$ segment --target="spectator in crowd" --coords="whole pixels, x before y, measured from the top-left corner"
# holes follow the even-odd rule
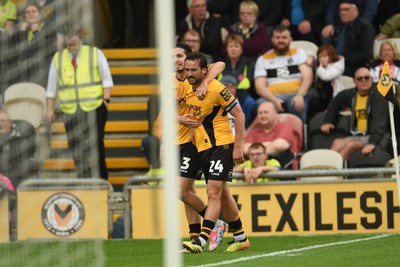
[[[306,63],[307,57],[306,53],[303,49],[295,48],[290,48],[290,44],[292,40],[290,30],[284,26],[278,26],[273,30],[272,41],[273,49],[258,58],[255,67],[255,90],[262,99],[257,101],[263,101],[267,100],[273,103],[278,112],[287,112],[299,116],[304,123],[306,120],[308,102],[306,96],[313,80],[313,74],[312,70]]]
[[[188,11],[189,15],[182,21],[178,24],[177,29],[177,33],[181,41],[185,32],[190,29],[193,29],[199,32],[201,37],[201,43],[200,52],[213,55],[214,60],[220,60],[222,53],[222,47],[221,26],[220,21],[216,18],[210,15],[207,11],[207,5],[206,0],[188,0]]]
[[[257,21],[257,17],[259,12],[259,8],[255,2],[249,0],[241,2],[240,7],[239,13],[240,21],[236,22],[230,26],[230,32],[240,34],[244,41],[242,47],[243,55],[250,58],[255,59],[259,56],[270,50],[270,39],[265,25]]]
[[[400,13],[400,0],[381,0],[377,1],[379,2],[375,18],[374,26],[375,25],[376,32],[380,32],[379,31],[381,27],[389,18],[398,13]],[[366,1],[369,2],[375,2],[373,1]]]
[[[346,137],[336,138],[330,148],[340,153],[344,160],[348,160],[353,152],[360,151],[364,155],[370,155],[380,143],[387,129],[388,113],[388,104],[384,97],[377,91],[376,87],[373,83],[370,72],[366,67],[361,67],[356,71],[354,79],[356,86],[355,88],[342,91],[333,99],[329,105],[324,118],[324,122],[321,126],[321,132],[328,133],[335,128],[335,122],[339,115],[339,112],[345,108],[351,109],[351,117],[349,131],[352,136]]]
[[[149,47],[149,12],[151,0],[131,0],[127,1],[123,0],[108,0],[112,21],[112,39],[103,45],[104,48],[117,48],[126,47],[126,41],[128,41],[125,37],[127,26],[126,15],[127,9],[131,16],[133,23],[130,43],[129,46],[133,48],[140,47]]]
[[[269,35],[274,27],[280,24],[283,18],[283,9],[284,1],[264,0],[253,0],[257,5],[259,9],[258,21],[264,24],[267,28]],[[241,2],[248,0],[239,0],[234,3],[233,15],[234,21],[239,21],[239,13],[240,7]]]
[[[9,114],[4,110],[0,110],[0,172],[10,178],[14,186],[17,187],[27,176],[29,153],[25,150],[29,149],[23,146],[27,143],[24,143],[24,138],[21,133],[17,130],[15,126],[11,120]]]
[[[179,22],[185,18],[188,14],[187,4],[187,0],[174,0],[175,21],[175,25],[178,25]]]
[[[16,23],[17,17],[17,10],[16,5],[11,1],[13,0],[0,0],[0,5],[1,13],[2,13],[0,17],[0,31],[5,31],[9,33],[11,33],[14,31],[14,27]]]
[[[244,141],[243,150],[245,155],[248,156],[250,152],[249,148],[254,143],[262,143],[266,148],[269,155],[278,159],[283,167],[292,157],[293,153],[295,153],[295,138],[292,129],[287,125],[279,121],[277,111],[273,103],[269,102],[264,102],[259,105],[257,116],[254,122],[254,127],[247,131]]]
[[[262,143],[252,143],[249,148],[249,155],[248,153],[249,160],[247,160],[243,163],[234,167],[234,172],[243,173],[245,178],[245,182],[252,184],[256,182],[276,181],[278,179],[270,178],[259,178],[260,174],[271,171],[276,171],[280,170],[281,164],[275,159],[269,159],[266,148]]]
[[[339,92],[343,90],[343,86],[338,78],[343,74],[345,66],[345,61],[343,57],[337,54],[336,50],[331,44],[325,44],[320,46],[317,52],[317,58],[318,66],[316,72],[316,78],[315,89],[309,103],[308,118],[310,118],[318,112],[325,111],[328,105],[332,98],[336,96]]]
[[[234,7],[234,4],[235,0],[207,0],[207,9],[210,14],[216,18],[221,21],[221,26],[227,29],[228,29],[230,25],[234,22],[232,16],[232,11]]]
[[[223,76],[227,75],[231,75],[235,77],[236,83],[236,96],[240,103],[245,114],[246,118],[246,127],[250,126],[248,123],[252,121],[252,117],[254,117],[255,113],[253,110],[253,116],[247,108],[250,108],[250,103],[244,104],[248,101],[254,99],[257,95],[254,90],[254,70],[255,62],[251,59],[247,57],[242,54],[243,45],[244,41],[240,34],[232,34],[227,37],[225,44],[226,56],[224,61],[225,65],[224,71],[219,75],[218,79],[221,80]]]
[[[8,197],[9,209],[8,207],[9,215],[8,213],[9,223],[9,233],[11,240],[14,240],[13,232],[15,232],[16,224],[15,216],[16,208],[15,210],[16,204],[16,198],[14,186],[9,178],[0,173],[0,200],[4,197]]]
[[[37,2],[29,2],[26,6],[24,12],[24,20],[26,23],[26,28],[17,30],[11,37],[11,44],[9,48],[9,58],[8,63],[10,67],[7,73],[9,78],[9,85],[20,82],[31,82],[36,83],[44,87],[46,86],[48,70],[53,55],[57,49],[57,34],[53,25],[47,25],[44,21],[43,14],[41,8]]]
[[[338,53],[345,58],[345,70],[344,75],[350,76],[354,76],[355,70],[362,66],[366,66],[372,56],[374,39],[375,35],[373,26],[368,22],[362,19],[359,15],[359,5],[357,0],[340,0],[339,9],[339,13],[342,24],[336,26],[329,42],[335,47]]]
[[[380,45],[379,54],[378,58],[377,58],[372,62],[370,71],[373,78],[373,82],[376,83],[379,81],[383,67],[385,61],[388,61],[389,65],[390,74],[392,79],[395,83],[400,83],[400,55],[397,47],[395,43],[389,40],[384,40]]]
[[[295,1],[289,0],[285,0],[283,10],[284,8],[284,15],[281,24],[290,28],[291,33],[294,40],[304,40],[309,41],[319,46],[320,40],[320,36],[321,26],[323,23],[323,19],[325,8],[325,0],[299,0]]]
[[[248,93],[245,95],[242,94],[240,98],[238,96],[238,92],[242,91],[243,90],[238,90],[237,85],[238,87],[238,82],[236,78],[233,76],[228,74],[228,75],[223,76],[220,82],[226,86],[234,97],[238,100],[243,112],[245,116],[245,128],[247,128],[252,122],[254,118],[253,113],[254,106],[256,103],[254,99]]]
[[[56,95],[60,101],[60,107],[62,112],[69,144],[75,163],[78,178],[100,177],[104,179],[108,179],[108,173],[105,159],[104,136],[104,129],[108,114],[108,106],[110,102],[110,94],[113,83],[108,63],[102,51],[97,48],[82,44],[82,37],[80,31],[72,31],[67,33],[66,38],[66,42],[67,48],[55,54],[51,63],[46,94],[47,100],[47,119],[50,124],[55,120],[54,103]]]
[[[9,68],[8,64],[8,60],[9,54],[8,56],[9,50],[8,52],[9,40],[10,37],[8,33],[4,31],[0,31],[0,99],[2,99],[5,90],[7,89],[8,85],[8,77],[7,73]],[[0,100],[2,102],[4,101]]]
[[[388,38],[400,38],[400,13],[397,13],[388,19],[381,27],[378,35],[376,36],[376,40],[382,40]]]
[[[350,1],[334,0],[326,1],[325,18],[325,25],[322,30],[321,34],[323,38],[328,39],[334,34],[336,28],[341,28],[343,23],[341,19],[339,5],[343,2],[348,2],[357,5],[358,9],[359,16],[368,23],[372,24],[374,19],[377,12],[378,1],[374,0],[356,0]],[[392,4],[392,0],[390,0]]]
[[[41,7],[43,11],[44,23],[47,25],[52,25],[57,33],[57,50],[60,51],[64,48],[64,43],[65,21],[66,17],[65,10],[65,6],[64,1],[50,0],[39,0],[38,2]]]
[[[188,44],[191,48],[193,53],[194,52],[200,52],[201,42],[201,37],[199,33],[195,30],[191,29],[192,30],[187,30],[183,36],[183,42]],[[213,63],[213,57],[209,54],[203,53],[207,60],[208,65],[209,64]]]

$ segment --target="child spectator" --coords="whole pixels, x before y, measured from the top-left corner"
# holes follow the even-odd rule
[[[313,115],[318,112],[324,111],[327,107],[332,98],[336,96],[339,92],[343,90],[343,86],[338,78],[343,74],[345,66],[345,58],[337,54],[336,50],[333,46],[329,44],[325,44],[320,46],[317,52],[317,62],[318,66],[316,70],[316,81],[315,85],[316,89],[309,103],[309,114],[308,118],[312,118]]]
[[[252,184],[255,182],[275,181],[278,179],[268,178],[258,178],[263,172],[274,171],[280,170],[281,164],[275,159],[269,159],[266,148],[262,143],[252,143],[249,149],[249,158],[250,159],[239,165],[234,167],[234,172],[244,173],[245,178],[246,182]]]

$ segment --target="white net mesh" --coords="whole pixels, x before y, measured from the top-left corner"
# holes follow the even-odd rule
[[[111,190],[100,180],[93,184],[75,183],[71,180],[77,177],[72,154],[68,147],[62,112],[56,107],[56,121],[49,125],[46,120],[46,101],[45,90],[51,62],[55,53],[65,47],[65,32],[78,29],[82,34],[84,43],[92,46],[94,33],[93,20],[93,0],[74,1],[70,0],[33,1],[15,0],[17,11],[17,17],[12,31],[6,21],[0,26],[0,107],[8,113],[0,113],[0,174],[7,178],[0,179],[0,226],[6,230],[0,232],[0,251],[9,250],[9,256],[0,256],[0,266],[102,266],[104,263],[102,239],[107,239],[109,233],[108,194]],[[94,171],[90,177],[99,177],[97,155],[97,135],[88,134],[86,146],[95,148],[82,155]],[[84,125],[87,129],[78,129],[74,134],[76,139],[84,139],[83,132],[93,130],[94,117],[88,116]],[[45,184],[30,184],[20,187],[30,178],[49,181]],[[79,239],[95,238],[93,242],[77,246],[74,242],[75,237]],[[8,242],[16,240],[36,241],[23,243]],[[53,240],[50,244],[42,240]],[[56,186],[51,182],[56,180]],[[13,189],[8,182],[13,183]],[[8,208],[7,197],[10,204]],[[9,207],[12,211],[8,214]]]

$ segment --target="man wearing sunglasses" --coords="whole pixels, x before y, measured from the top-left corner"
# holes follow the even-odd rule
[[[335,128],[335,122],[340,115],[340,111],[346,109],[350,109],[351,113],[350,126],[349,131],[351,135],[347,137],[336,138],[333,142],[331,149],[340,153],[344,160],[348,160],[352,153],[360,150],[362,155],[371,155],[377,146],[381,141],[387,129],[388,121],[388,107],[387,102],[383,96],[378,92],[374,84],[369,69],[362,67],[355,72],[354,80],[356,87],[351,89],[345,90],[339,93],[330,103],[324,118],[324,123],[321,127],[321,131],[328,134]]]

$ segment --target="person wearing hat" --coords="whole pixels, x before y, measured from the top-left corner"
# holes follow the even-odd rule
[[[334,32],[334,26],[340,24],[341,22],[339,14],[339,8],[340,0],[330,0],[326,2],[325,17],[325,26],[322,31],[323,38],[329,38]],[[359,16],[363,19],[372,24],[377,13],[378,5],[378,1],[364,0],[352,1],[358,8],[359,12]]]
[[[336,47],[337,52],[341,55],[345,57],[345,70],[344,75],[353,76],[355,72],[359,67],[366,66],[372,56],[375,34],[374,27],[368,22],[360,17],[359,6],[360,8],[360,2],[356,0],[339,0],[339,6],[338,10],[340,19],[340,24],[335,25],[332,35],[329,39],[329,43]],[[324,29],[322,33],[324,37]]]
[[[252,122],[254,118],[253,109],[254,109],[255,101],[250,95],[251,94],[244,95],[246,96],[239,97],[237,93],[238,80],[232,75],[226,75],[221,78],[220,82],[225,85],[234,97],[238,99],[239,103],[242,108],[243,112],[245,115],[245,127],[247,128]]]

